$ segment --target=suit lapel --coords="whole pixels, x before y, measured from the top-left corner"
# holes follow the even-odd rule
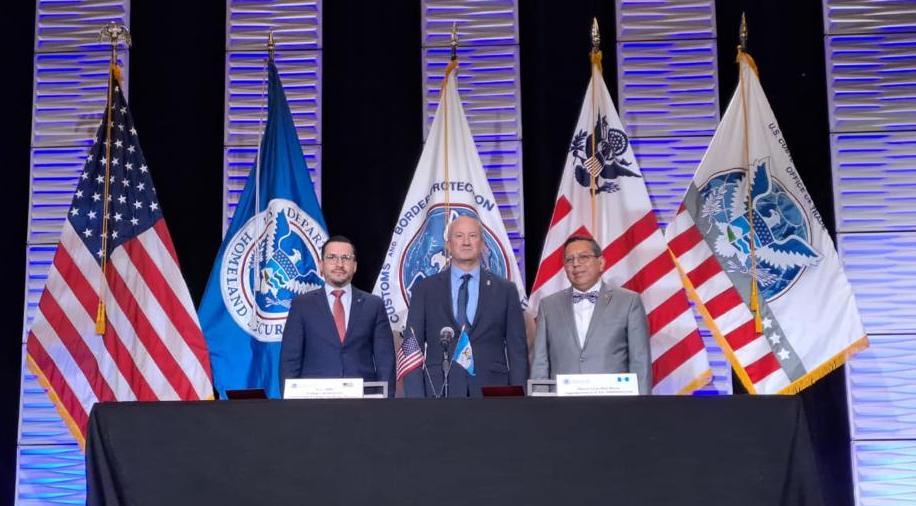
[[[582,347],[579,341],[572,300],[572,288],[570,287],[563,290],[563,302],[560,306],[559,311],[559,325],[563,328],[569,329],[568,335],[577,349],[581,352]]]
[[[355,327],[355,323],[357,319],[362,313],[365,298],[363,292],[351,286],[351,302],[349,312],[349,318],[347,318],[347,325],[345,334],[344,345],[351,339],[351,329]]]
[[[438,278],[437,282],[440,283],[440,291],[443,295],[441,302],[444,306],[444,310],[449,317],[449,321],[456,334],[456,340],[459,333],[460,333],[460,329],[454,316],[454,310],[452,305],[451,286],[451,269],[449,265],[445,270],[437,274]]]
[[[587,345],[591,336],[598,325],[598,322],[609,304],[612,296],[612,290],[608,285],[602,282],[601,288],[599,292],[599,296],[596,302],[584,341],[583,348]]]
[[[490,272],[486,271],[481,267],[479,272],[478,297],[474,320],[468,329],[469,337],[473,334],[473,330],[481,319],[482,313],[492,298],[492,290],[493,290]]]
[[[326,334],[329,339],[333,338],[332,340],[337,342],[340,346],[340,339],[336,336],[338,336],[336,325],[334,321],[333,312],[330,306],[329,297],[325,287],[320,288],[315,290],[315,296],[320,297],[321,300],[318,305],[321,306],[326,316],[324,319],[328,331]]]

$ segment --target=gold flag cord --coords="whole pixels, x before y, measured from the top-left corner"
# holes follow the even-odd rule
[[[740,43],[737,49],[737,62],[739,66],[739,86],[743,115],[743,147],[744,165],[746,169],[747,193],[747,216],[749,231],[749,245],[751,265],[750,270],[750,288],[749,301],[750,309],[753,315],[756,335],[761,335],[763,331],[759,287],[757,280],[757,263],[755,241],[753,198],[753,170],[750,159],[749,150],[749,125],[746,83],[741,66],[742,63],[748,64],[752,69],[756,70],[753,60],[746,51],[747,31],[746,18],[742,15],[740,34]]]
[[[95,330],[98,335],[104,335],[106,328],[106,313],[105,302],[107,283],[106,276],[108,260],[108,224],[110,185],[111,147],[112,141],[111,137],[112,125],[113,94],[115,85],[118,81],[116,77],[117,69],[117,39],[112,42],[111,53],[111,59],[108,76],[108,87],[106,103],[106,112],[105,171],[102,199],[103,205],[101,237],[101,270],[99,288],[99,298],[96,317],[96,325]]]
[[[590,54],[590,59],[592,66],[591,99],[592,103],[591,140],[591,148],[592,156],[597,156],[596,122],[600,119],[600,114],[597,103],[597,81],[602,72],[602,52],[597,49],[593,49]],[[590,177],[590,195],[592,223],[592,228],[591,232],[593,236],[598,233],[597,192],[597,175],[589,171]]]

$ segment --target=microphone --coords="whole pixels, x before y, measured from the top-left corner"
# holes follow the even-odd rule
[[[443,393],[444,397],[448,397],[448,379],[451,362],[448,351],[450,344],[454,337],[454,329],[448,326],[444,326],[440,331],[439,340],[442,350],[443,387]]]

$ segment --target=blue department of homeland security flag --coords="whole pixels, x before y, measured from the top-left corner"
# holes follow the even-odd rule
[[[462,329],[461,335],[457,344],[455,350],[452,360],[463,367],[470,376],[475,376],[475,371],[473,353],[468,333],[466,329]]]
[[[260,171],[251,170],[231,223],[218,253],[199,310],[199,317],[210,351],[215,386],[224,399],[226,390],[245,388],[264,388],[271,397],[279,397],[279,361],[280,343],[290,304],[296,296],[323,285],[318,269],[321,247],[327,239],[326,225],[312,185],[287,101],[273,60],[268,63],[268,119],[259,150]]]

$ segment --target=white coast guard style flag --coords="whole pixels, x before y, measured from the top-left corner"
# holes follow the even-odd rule
[[[657,224],[643,177],[602,76],[599,57],[593,58],[592,75],[571,144],[530,300],[530,310],[536,312],[540,299],[570,286],[563,268],[565,240],[573,235],[593,236],[602,248],[605,261],[604,280],[640,294],[648,316],[655,394],[689,393],[707,383],[711,376],[707,354],[679,274],[669,253],[662,233]],[[593,173],[595,188],[591,189]]]
[[[459,216],[467,215],[477,217],[483,225],[484,238],[483,267],[515,283],[524,307],[526,303],[525,293],[515,256],[507,235],[500,212],[482,166],[457,90],[455,64],[450,64],[446,72],[438,108],[406,198],[396,222],[391,241],[373,292],[384,300],[391,326],[397,331],[404,329],[412,288],[422,279],[440,272],[447,266],[444,235],[446,224]]]
[[[851,290],[832,241],[792,161],[788,148],[759,82],[753,60],[745,53],[740,53],[740,84],[688,189],[678,215],[665,232],[670,248],[690,283],[689,287],[713,332],[749,393],[795,393],[843,363],[850,354],[867,346],[867,340]],[[756,277],[763,333],[757,334],[750,308],[751,282]]]

